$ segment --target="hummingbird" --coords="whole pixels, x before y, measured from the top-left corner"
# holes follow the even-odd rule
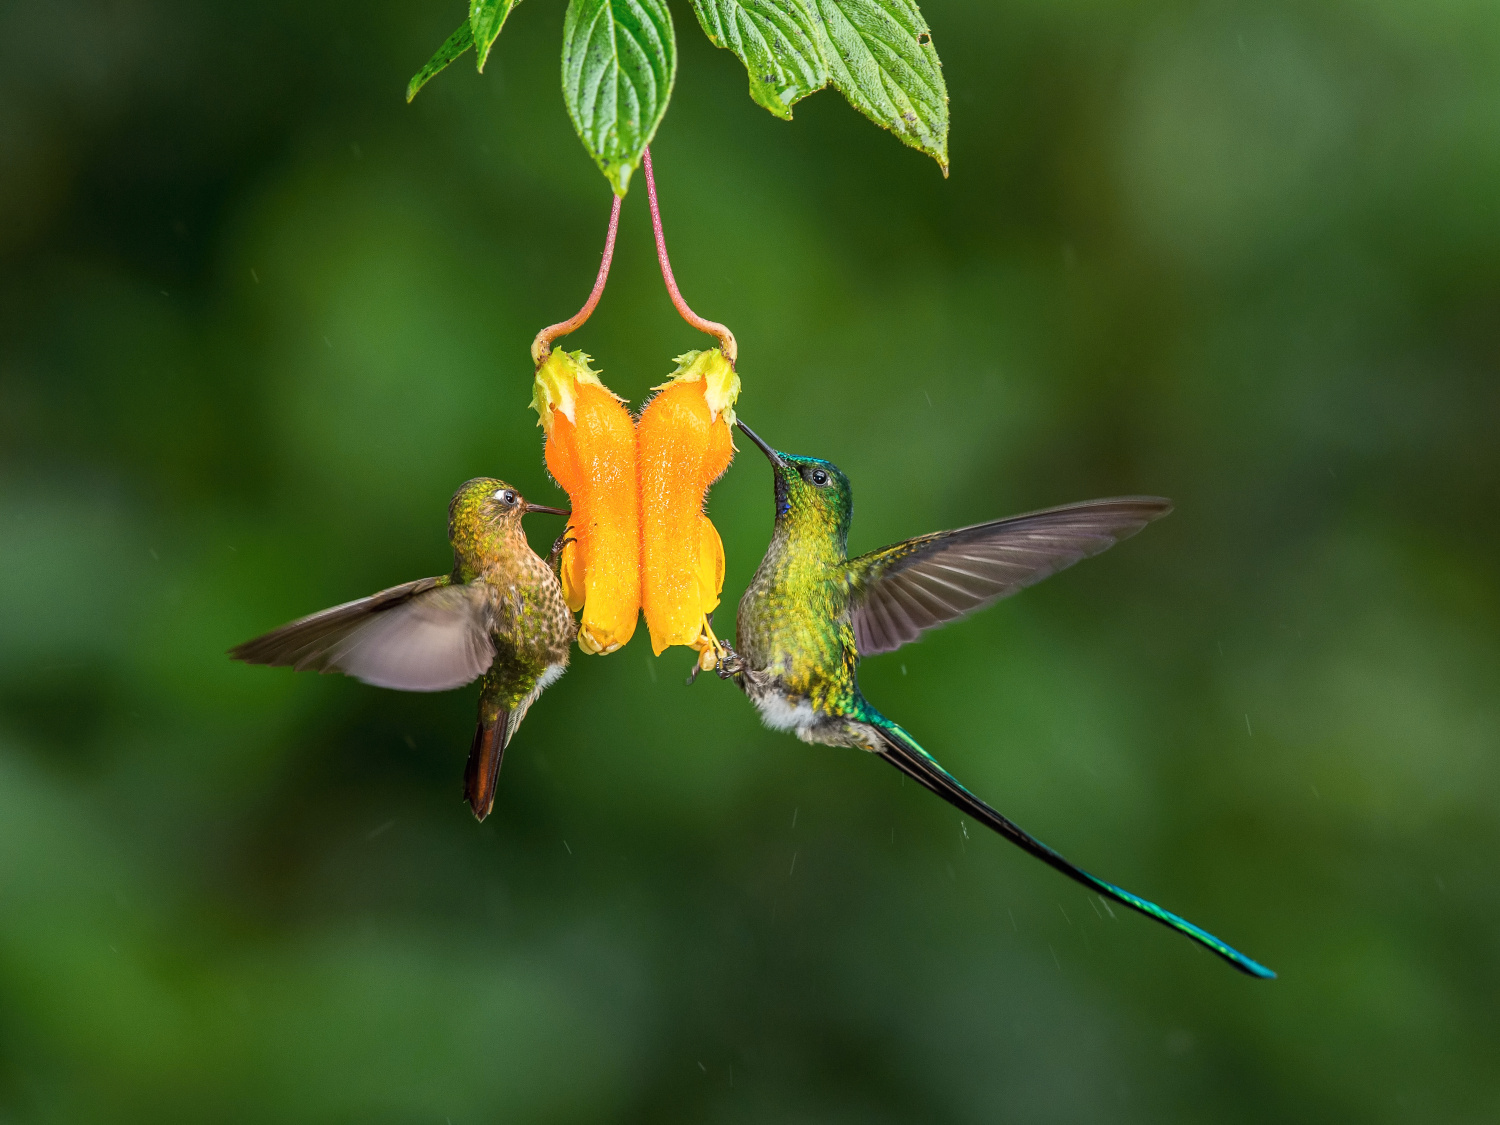
[[[1043,862],[1095,892],[1179,931],[1251,976],[1270,979],[1276,974],[1187,920],[1079,868],[966,789],[902,727],[879,712],[862,694],[855,671],[861,657],[892,651],[930,630],[994,603],[1132,535],[1171,510],[1170,501],[1154,497],[1127,497],[1083,502],[918,537],[850,559],[846,544],[852,516],[852,489],[847,476],[827,460],[778,453],[739,420],[739,427],[769,460],[773,469],[776,516],[770,545],[738,607],[736,641],[719,666],[720,678],[734,679],[758,709],[764,724],[810,743],[856,748],[874,753],[929,790]]]
[[[470,480],[458,489],[449,505],[448,533],[455,561],[449,575],[419,579],[304,617],[229,650],[230,657],[247,663],[348,674],[375,686],[410,691],[449,691],[483,676],[476,729],[465,770],[463,794],[480,822],[491,812],[504,751],[532,704],[565,670],[575,627],[554,568],[529,548],[521,517],[531,512],[567,516],[568,511],[529,503],[506,482],[487,477]]]

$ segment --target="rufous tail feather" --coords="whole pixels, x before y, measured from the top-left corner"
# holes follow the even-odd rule
[[[502,710],[494,721],[481,720],[476,728],[464,775],[464,795],[477,819],[482,822],[492,810],[505,749],[508,712]]]

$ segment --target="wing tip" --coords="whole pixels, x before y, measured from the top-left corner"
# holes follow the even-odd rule
[[[240,643],[227,650],[226,654],[230,659],[250,665],[274,666],[277,658],[275,652],[267,652],[264,643],[269,637],[263,636]]]
[[[1151,520],[1162,518],[1172,513],[1175,508],[1174,502],[1169,498],[1157,496],[1143,496],[1133,498],[1135,501],[1152,510]]]

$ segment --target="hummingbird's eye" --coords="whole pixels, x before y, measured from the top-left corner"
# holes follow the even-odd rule
[[[814,468],[809,475],[810,482],[819,487],[826,485],[829,479],[827,472],[820,468]]]
[[[508,506],[514,506],[517,501],[517,495],[515,491],[511,489],[500,489],[492,497]]]

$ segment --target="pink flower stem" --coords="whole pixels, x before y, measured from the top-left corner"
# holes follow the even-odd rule
[[[737,358],[737,345],[733,333],[725,325],[704,319],[693,312],[682,296],[675,280],[666,247],[657,197],[650,151],[648,146],[643,153],[643,165],[659,262],[665,285],[674,306],[683,319],[698,330],[716,337],[725,356],[733,368]]]
[[[535,364],[540,367],[549,356],[555,340],[578,329],[588,320],[598,303],[604,290],[611,265],[615,244],[622,199],[614,196],[603,255],[594,286],[587,300],[578,312],[566,320],[546,327],[536,335],[531,350]]]

